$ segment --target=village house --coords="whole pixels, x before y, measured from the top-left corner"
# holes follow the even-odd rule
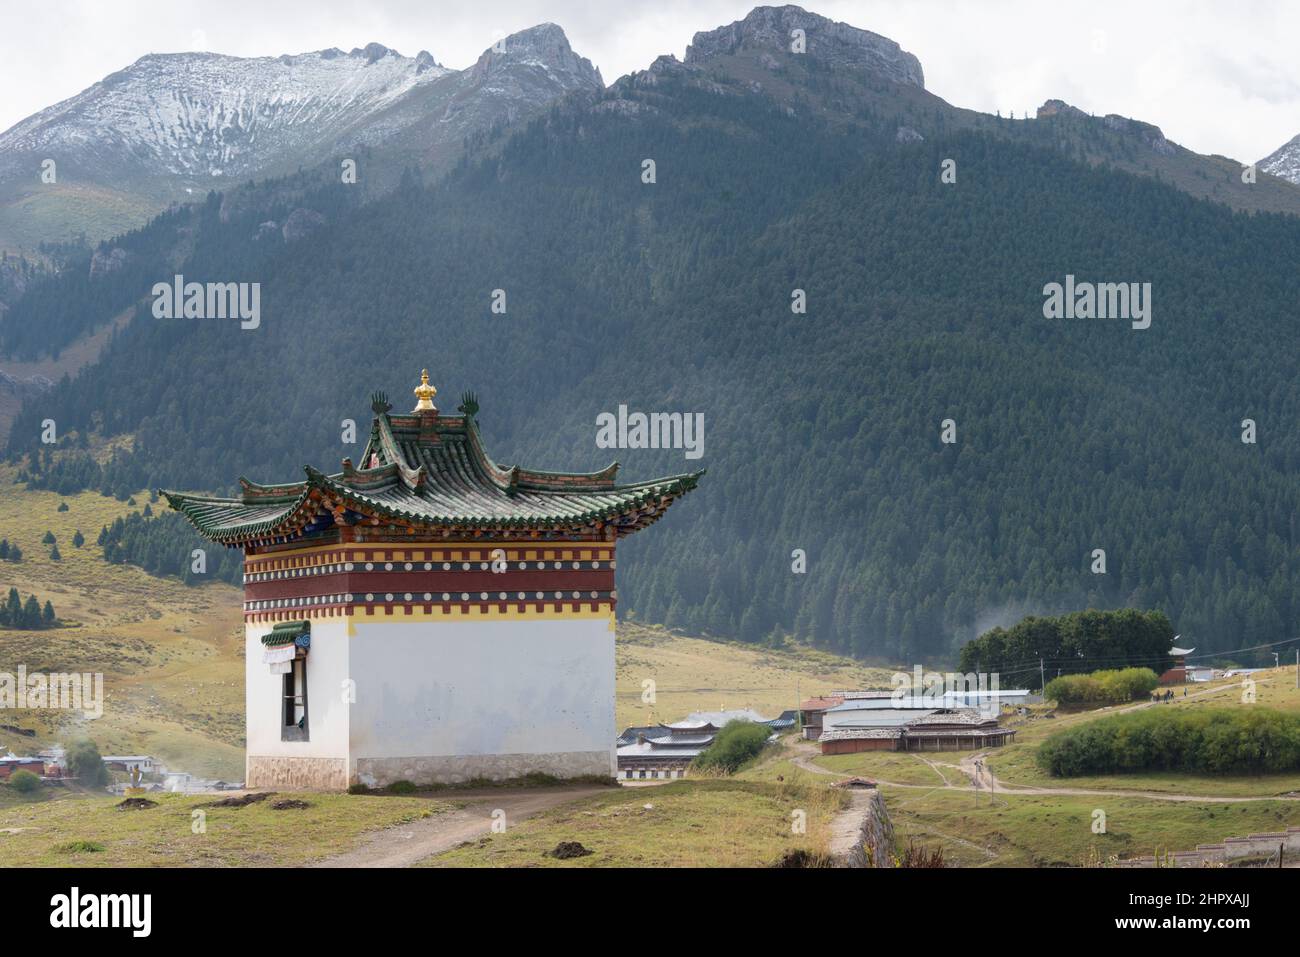
[[[820,735],[823,729],[823,716],[826,710],[843,703],[843,696],[830,695],[810,698],[800,704],[799,711],[800,722],[803,738],[810,740],[816,740]]]
[[[773,719],[767,719],[750,709],[709,712],[693,712],[683,721],[655,726],[627,728],[619,738],[616,756],[619,779],[676,779],[685,776],[690,763],[714,742],[718,732],[730,722],[738,720],[766,725],[774,734],[793,727],[796,713],[788,711]]]
[[[38,776],[45,776],[45,762],[42,758],[29,756],[9,756],[0,757],[0,779],[7,780],[15,771],[26,770]]]
[[[440,413],[426,371],[414,391],[418,403],[409,414],[396,414],[383,393],[372,396],[372,427],[358,466],[347,458],[333,475],[307,467],[305,481],[263,486],[243,479],[236,499],[165,491],[167,501],[211,541],[244,550],[244,611],[246,654],[246,786],[343,790],[353,784],[381,786],[405,779],[421,784],[477,778],[508,779],[535,772],[564,777],[616,774],[614,707],[615,553],[617,541],[658,521],[678,498],[696,487],[702,471],[633,484],[616,484],[617,462],[595,473],[561,473],[496,464],[482,446],[474,397],[466,393],[456,415]]]
[[[975,708],[877,707],[854,707],[854,702],[848,701],[826,712],[824,730],[818,739],[823,754],[839,754],[873,750],[906,751],[939,751],[972,750],[1006,745],[1014,738],[1015,730],[999,726],[997,717]]]
[[[160,773],[166,770],[161,763],[151,756],[143,755],[104,755],[101,760],[107,769],[114,771],[129,773],[138,768],[141,774]]]

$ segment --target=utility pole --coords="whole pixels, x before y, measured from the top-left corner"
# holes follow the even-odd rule
[[[796,732],[798,737],[802,737],[803,728],[801,702],[802,703],[800,688],[800,679],[797,678],[796,683]]]
[[[1045,676],[1044,663],[1042,657],[1040,657],[1040,691],[1045,694]]]

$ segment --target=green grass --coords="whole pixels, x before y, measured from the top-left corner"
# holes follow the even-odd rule
[[[965,780],[960,770],[945,765],[954,765],[970,753],[926,753],[924,760],[912,753],[878,752],[862,752],[854,754],[819,756],[813,760],[816,765],[839,773],[904,784],[942,786],[946,783],[962,784]]]
[[[1161,793],[1235,797],[1270,797],[1300,792],[1300,773],[1217,777],[1175,773],[1121,774],[1053,778],[1036,765],[1035,756],[1037,746],[1053,732],[1129,710],[1130,706],[1060,714],[1054,719],[1038,719],[1021,724],[1011,723],[1018,730],[1015,744],[989,752],[987,763],[999,780],[1013,786],[1051,788],[1152,791]],[[1203,685],[1189,685],[1189,697],[1183,698],[1179,686],[1173,703],[1145,706],[1158,709],[1193,709],[1235,707],[1266,707],[1288,712],[1300,712],[1300,692],[1295,687],[1294,667],[1258,673],[1254,677],[1255,702],[1243,702],[1241,678],[1225,679]]]
[[[848,801],[844,793],[821,787],[790,783],[784,785],[729,779],[688,779],[655,787],[623,788],[554,809],[510,827],[505,833],[489,835],[423,862],[423,866],[462,867],[654,867],[685,866],[718,867],[765,866],[776,862],[788,851],[801,848],[823,853],[827,847],[831,817]],[[547,855],[563,841],[578,841],[594,853],[563,861]],[[796,834],[792,825],[797,809],[806,812],[806,834]]]
[[[177,866],[235,867],[242,866],[297,866],[350,849],[364,832],[403,823],[451,809],[452,804],[420,798],[311,794],[309,809],[273,810],[273,799],[239,808],[202,808],[219,796],[148,795],[159,806],[142,810],[117,810],[121,798],[106,796],[74,796],[40,802],[0,804],[0,861],[11,866],[106,866],[110,867]],[[195,810],[203,811],[206,833],[194,833]]]
[[[912,838],[919,844],[942,844],[949,863],[956,866],[1082,866],[1112,858],[1194,849],[1198,843],[1211,843],[1238,836],[1300,825],[1300,802],[1266,801],[1232,804],[1178,802],[1104,796],[1036,795],[997,795],[998,804],[990,808],[988,791],[981,792],[977,807],[973,791],[925,791],[883,787],[886,804],[900,844]],[[1105,813],[1106,834],[1094,834],[1091,829],[1097,809]]]
[[[1143,774],[1088,775],[1056,778],[1039,768],[1035,761],[1036,745],[1015,745],[988,755],[987,764],[1001,782],[1013,786],[1055,789],[1123,790],[1226,797],[1267,797],[1300,793],[1300,773],[1274,774],[1251,776],[1198,776],[1184,773],[1166,772]]]

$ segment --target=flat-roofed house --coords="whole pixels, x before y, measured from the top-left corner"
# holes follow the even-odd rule
[[[973,708],[865,708],[841,710],[842,706],[826,713],[824,731],[818,739],[823,754],[839,754],[875,750],[904,751],[941,751],[970,750],[1003,746],[1014,738],[1015,730],[999,726],[998,718]]]

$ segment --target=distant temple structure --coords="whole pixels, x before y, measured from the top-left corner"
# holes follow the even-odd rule
[[[1172,661],[1171,667],[1161,674],[1159,678],[1159,684],[1179,684],[1186,683],[1189,679],[1189,669],[1185,659],[1194,652],[1195,648],[1184,648],[1174,645],[1168,653]]]
[[[162,492],[206,539],[244,550],[244,610],[246,645],[246,782],[249,787],[343,789],[357,783],[378,787],[404,779],[418,784],[515,777],[536,771],[561,777],[615,774],[615,547],[618,539],[656,522],[676,499],[696,486],[702,471],[631,485],[615,485],[617,462],[594,474],[559,473],[496,465],[482,448],[473,394],[466,394],[456,416],[441,414],[426,370],[414,392],[419,402],[409,414],[395,414],[383,393],[372,397],[373,425],[359,468],[344,458],[341,472],[329,475],[307,466],[304,482],[266,486],[241,479],[242,496],[232,499]]]

